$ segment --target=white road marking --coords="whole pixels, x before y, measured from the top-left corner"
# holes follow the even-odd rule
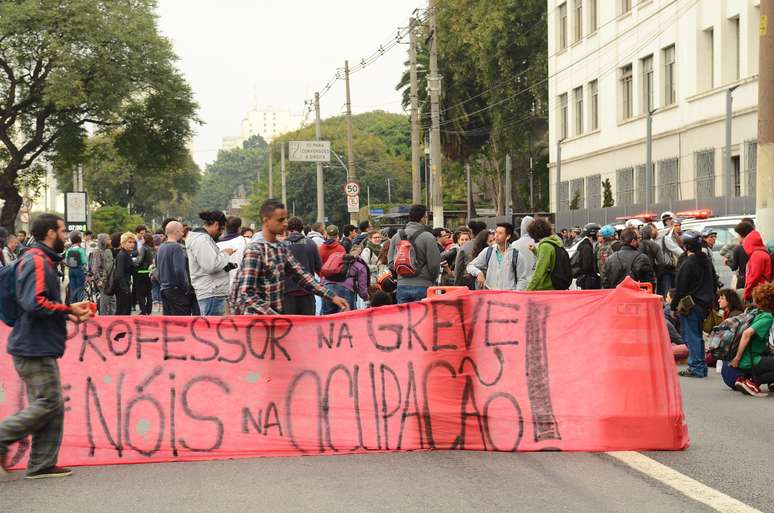
[[[638,452],[628,451],[624,452],[608,452],[607,455],[648,476],[678,491],[691,499],[700,502],[721,513],[764,513],[762,512],[677,471]]]

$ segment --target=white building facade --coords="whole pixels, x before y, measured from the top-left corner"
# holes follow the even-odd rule
[[[282,134],[301,129],[304,119],[303,115],[293,113],[289,111],[270,108],[253,108],[242,121],[240,136],[229,136],[223,138],[223,149],[229,150],[230,149],[241,147],[244,142],[254,135],[260,135],[263,139],[269,143]]]
[[[603,198],[603,182],[609,180],[617,214],[632,214],[645,207],[667,209],[713,208],[726,199],[725,210],[747,209],[739,199],[754,197],[757,150],[758,54],[759,0],[548,0],[549,114],[551,209],[559,214],[572,208],[586,211],[588,220],[599,222]],[[731,164],[726,175],[725,140],[727,90],[733,89]],[[652,113],[652,173],[645,173],[647,114]],[[647,198],[645,192],[648,184],[651,192]]]

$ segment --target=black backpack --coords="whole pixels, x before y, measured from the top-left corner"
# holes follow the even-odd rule
[[[111,266],[108,270],[105,277],[105,283],[103,289],[103,294],[106,296],[112,296],[116,294],[118,284],[117,275],[116,277],[117,261],[118,260],[117,256],[113,260]]]
[[[569,256],[565,248],[554,246],[555,256],[555,263],[553,268],[549,270],[551,280],[554,290],[568,290],[572,282],[572,268]]]

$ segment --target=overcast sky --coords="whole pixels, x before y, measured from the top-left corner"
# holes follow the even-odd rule
[[[406,26],[413,9],[427,6],[425,0],[159,0],[159,22],[162,33],[171,40],[180,59],[178,66],[189,80],[200,108],[199,115],[205,125],[198,127],[193,147],[195,159],[202,167],[215,158],[223,136],[239,135],[241,121],[254,103],[302,113],[305,100],[322,88],[348,58],[351,65],[370,55],[397,33],[398,27]],[[361,72],[351,75],[353,113],[379,109],[401,113],[400,96],[394,88],[400,77],[407,54],[407,45],[399,45]],[[321,101],[322,118],[343,112],[345,100],[344,82],[340,80]]]

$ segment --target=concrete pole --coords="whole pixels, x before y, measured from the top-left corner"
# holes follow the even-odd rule
[[[426,137],[424,142],[425,150],[425,167],[424,171],[425,179],[425,204],[429,209],[431,206],[431,192],[430,165],[430,152],[429,139],[430,138]]]
[[[350,81],[350,77],[348,61],[345,61],[345,78],[346,100],[347,139],[348,149],[348,172],[347,181],[352,181],[356,179],[356,173],[354,165],[353,136],[351,102]],[[358,213],[350,213],[350,223],[354,225],[358,224]]]
[[[391,179],[389,178],[387,178],[387,191],[388,203],[391,204]]]
[[[268,150],[269,159],[268,180],[268,198],[273,198],[273,145],[269,143]]]
[[[410,91],[411,125],[412,185],[412,204],[418,204],[422,202],[420,158],[420,150],[419,146],[420,132],[418,98],[417,57],[416,19],[412,18],[410,24],[410,45],[409,49],[410,63]]]
[[[438,49],[436,0],[429,0],[431,42],[428,83],[431,107],[431,153],[432,195],[433,227],[444,227],[444,215],[442,173],[441,139],[440,132],[440,106],[441,78],[438,72]]]
[[[472,215],[472,189],[471,176],[470,165],[467,161],[465,165],[466,181],[466,195],[467,217],[467,221],[470,222]]]
[[[317,222],[324,222],[325,213],[324,196],[324,179],[322,162],[316,162],[316,183],[317,187],[316,191],[317,195]],[[320,104],[320,100],[319,93],[315,92],[315,114],[316,118],[315,122],[316,140],[319,141],[321,137]]]
[[[556,153],[557,157],[556,164],[556,181],[555,188],[556,192],[555,205],[555,211],[557,214],[560,210],[561,186],[561,145],[562,139],[557,140],[557,148]]]
[[[512,204],[512,186],[511,182],[512,166],[512,161],[510,152],[506,154],[505,169],[506,176],[505,177],[505,198],[504,207],[506,216],[511,216],[512,212],[511,206]]]
[[[529,163],[530,168],[529,171],[529,183],[530,205],[530,212],[534,214],[534,178],[533,165],[534,165],[532,156],[530,156]]]
[[[760,12],[761,16],[759,29],[760,41],[759,55],[758,104],[757,181],[756,186],[756,226],[766,242],[774,239],[774,0],[760,0]]]
[[[733,97],[732,93],[735,88],[729,88],[726,92],[726,105],[725,128],[725,153],[723,161],[724,191],[724,202],[725,216],[729,215],[729,199],[733,194],[732,165],[731,156],[732,134],[733,104]]]
[[[285,151],[285,145],[284,141],[281,145],[281,183],[282,203],[287,206],[286,174]]]
[[[650,188],[649,184],[651,183],[650,176],[652,172],[652,117],[653,111],[649,111],[647,114],[646,123],[646,153],[645,176],[644,207],[644,212],[649,212],[651,202],[650,193]]]

